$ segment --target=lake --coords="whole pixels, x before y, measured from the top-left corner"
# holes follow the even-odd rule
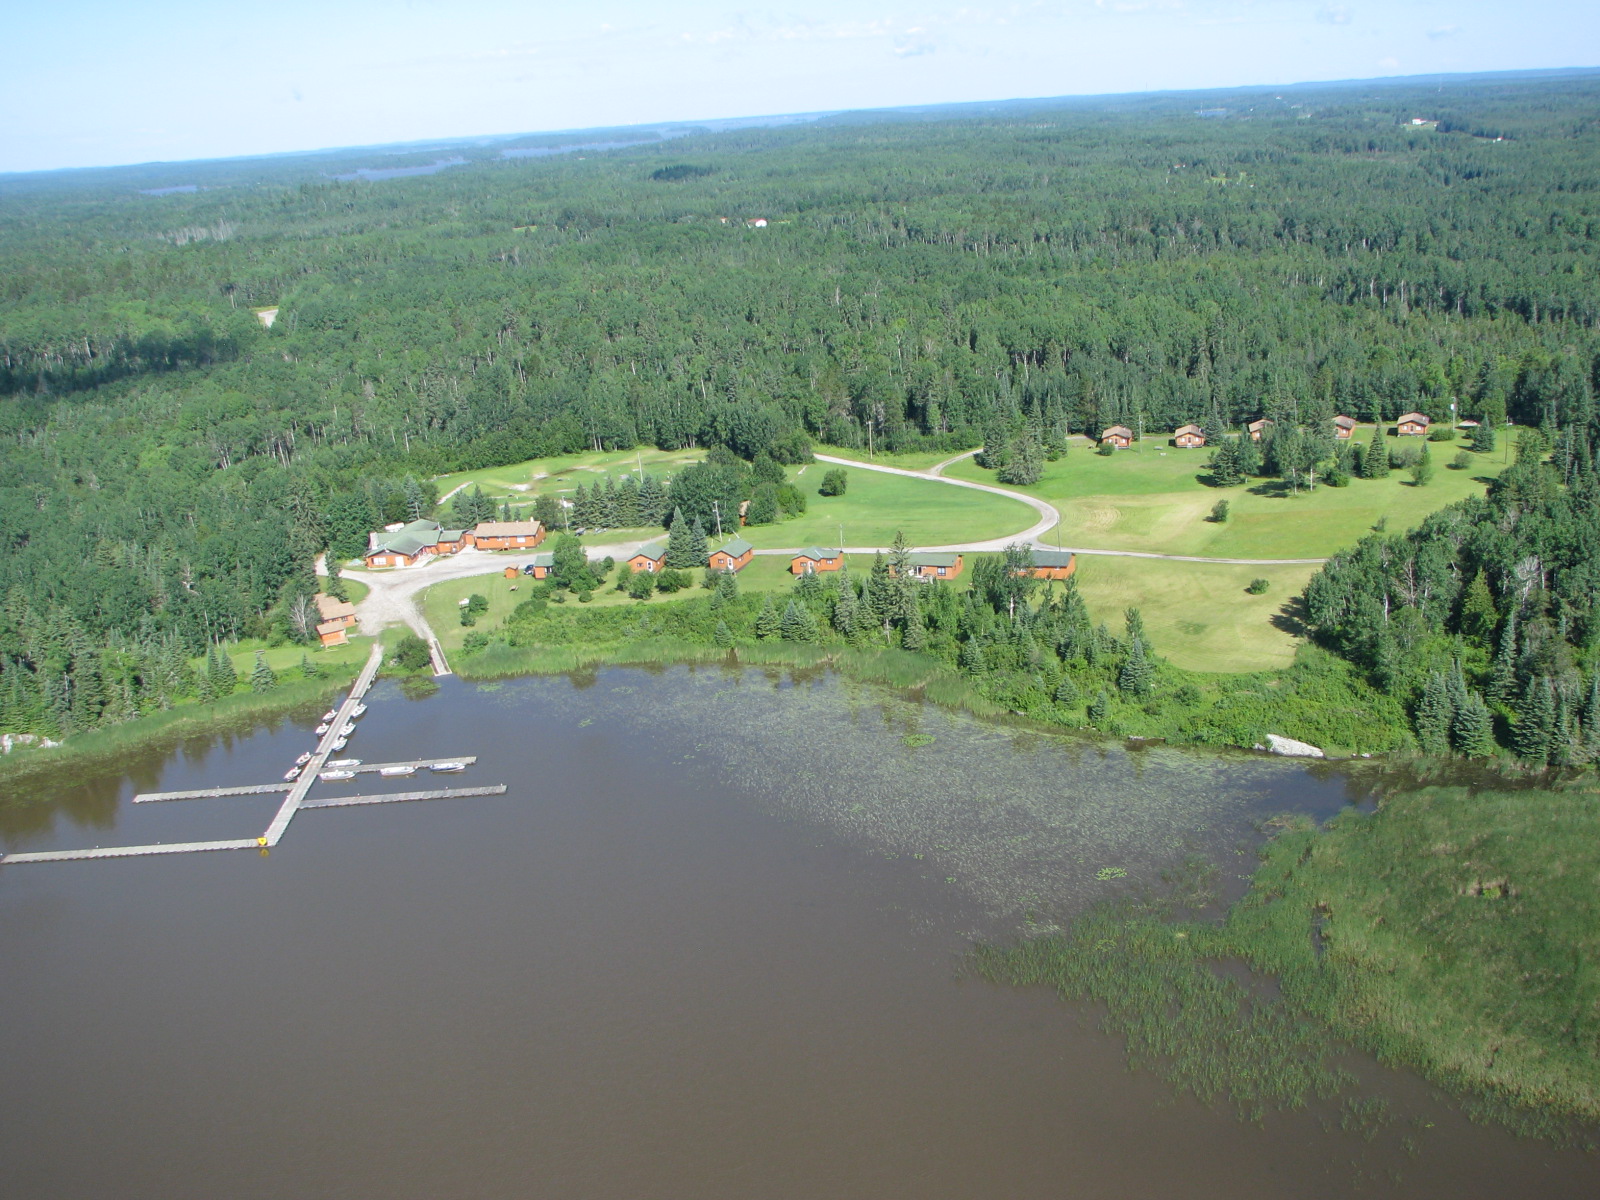
[[[1470,1124],[1416,1077],[1352,1058],[1367,1090],[1391,1102],[1395,1129],[1369,1142],[1330,1104],[1251,1125],[1172,1093],[1148,1073],[1131,1073],[1092,1009],[974,979],[960,969],[973,939],[1015,937],[1128,888],[1149,885],[1187,853],[1211,855],[1238,890],[1251,868],[1260,818],[1290,808],[1326,817],[1357,796],[1337,770],[1261,758],[1103,745],[977,721],[823,674],[676,668],[474,686],[453,678],[419,701],[381,683],[351,749],[369,762],[476,753],[480,762],[448,784],[508,783],[505,796],[301,812],[277,850],[0,867],[0,1170],[15,1197],[733,1197],[1420,1196],[1592,1196],[1600,1182],[1596,1159]],[[64,779],[38,803],[0,808],[0,843],[7,850],[255,835],[278,804],[269,796],[130,806],[133,792],[275,780],[311,738],[320,706],[237,737],[205,737],[133,758],[118,773]],[[368,778],[360,792],[439,786]]]

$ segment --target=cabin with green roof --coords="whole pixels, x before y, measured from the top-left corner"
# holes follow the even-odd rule
[[[369,535],[369,549],[363,557],[368,568],[384,568],[412,566],[438,553],[441,527],[436,521],[417,520],[396,528],[375,532]]]
[[[964,557],[961,553],[915,552],[908,556],[909,562],[909,571],[912,577],[926,581],[936,581],[942,579],[953,578],[961,573],[964,568]],[[894,566],[890,564],[890,573],[894,574]]]
[[[708,558],[708,565],[711,570],[722,572],[736,573],[751,561],[754,547],[742,538],[735,537],[718,549],[711,552]]]
[[[791,573],[795,575],[812,574],[827,571],[836,571],[842,568],[842,549],[818,547],[806,547],[791,559]]]
[[[642,547],[626,561],[633,572],[658,572],[663,568],[666,551],[665,543],[656,542]]]
[[[1075,554],[1070,551],[1035,548],[1032,552],[1033,565],[1024,572],[1034,578],[1053,580],[1063,580],[1068,578],[1074,573],[1076,566]]]

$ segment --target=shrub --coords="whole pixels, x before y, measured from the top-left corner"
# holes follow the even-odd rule
[[[1469,468],[1472,463],[1472,456],[1470,452],[1466,450],[1461,450],[1454,456],[1449,464],[1450,469],[1457,470],[1464,470]]]
[[[396,644],[391,660],[396,667],[403,671],[416,671],[426,669],[431,665],[431,657],[428,645],[416,634],[407,632]]]
[[[819,491],[819,495],[832,497],[846,495],[848,480],[847,472],[841,468],[834,468],[825,473]]]
[[[1258,577],[1252,580],[1246,589],[1248,593],[1257,595],[1265,593],[1270,588],[1270,583],[1267,579]]]
[[[1109,442],[1102,442],[1097,448],[1096,453],[1102,456],[1110,456],[1115,453],[1115,447]]]
[[[1429,429],[1427,440],[1431,442],[1451,442],[1456,440],[1456,431],[1451,427],[1440,425],[1435,425]]]
[[[1218,501],[1212,508],[1208,520],[1214,523],[1224,523],[1228,520],[1230,508],[1229,500],[1224,499]]]
[[[691,572],[676,568],[670,568],[660,572],[655,581],[656,589],[665,594],[672,594],[691,586],[693,581]]]
[[[656,585],[656,578],[653,573],[646,571],[635,572],[628,578],[626,588],[628,595],[632,598],[638,600],[645,600],[654,592]]]

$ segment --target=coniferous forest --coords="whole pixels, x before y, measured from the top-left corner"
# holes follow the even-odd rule
[[[406,178],[332,178],[357,168],[416,165],[416,155],[317,156],[5,177],[0,195],[0,729],[61,734],[149,711],[204,685],[185,663],[220,640],[287,629],[313,587],[313,556],[432,503],[430,476],[584,449],[721,447],[744,462],[796,462],[813,442],[896,451],[1047,445],[1107,425],[1228,429],[1265,415],[1285,429],[1321,429],[1335,412],[1382,422],[1407,411],[1534,427],[1489,497],[1441,512],[1409,537],[1372,537],[1331,564],[1306,593],[1306,623],[1324,643],[1409,706],[1421,748],[1477,753],[1498,741],[1533,761],[1581,761],[1600,729],[1595,673],[1597,363],[1600,359],[1600,75],[1580,74],[1027,104],[839,117],[807,125],[680,136],[586,157],[505,158],[495,144],[459,148],[460,165]]]

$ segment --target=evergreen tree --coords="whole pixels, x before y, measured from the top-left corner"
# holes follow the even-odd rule
[[[844,637],[848,639],[858,631],[858,607],[853,585],[849,581],[847,572],[840,571],[837,584],[837,593],[832,618],[834,628]]]
[[[667,493],[660,481],[654,475],[646,474],[639,484],[638,511],[638,521],[641,526],[657,526],[664,525],[667,511]]]
[[[1151,689],[1154,672],[1153,667],[1146,656],[1142,639],[1135,636],[1131,640],[1130,655],[1124,662],[1118,677],[1118,689],[1137,696],[1145,696]]]
[[[685,518],[681,509],[675,509],[670,525],[664,565],[670,568],[691,568],[704,565],[704,558],[698,564],[693,559],[694,531],[689,521]],[[700,538],[703,544],[703,532]]]
[[[1414,721],[1419,748],[1425,754],[1436,756],[1446,754],[1450,748],[1450,733],[1455,715],[1451,707],[1445,678],[1439,671],[1429,675],[1416,711]]]
[[[619,528],[633,528],[644,524],[640,518],[640,483],[634,475],[630,474],[625,476],[617,491],[615,519]]]
[[[1109,714],[1110,702],[1108,694],[1105,690],[1101,690],[1090,704],[1087,711],[1089,721],[1096,726],[1100,726],[1104,724]]]
[[[1125,611],[1125,629],[1130,644],[1135,641],[1146,642],[1147,638],[1140,609],[1135,606],[1129,606]]]
[[[423,518],[427,506],[424,493],[421,485],[414,476],[407,475],[402,485],[408,519],[412,522]]]
[[[693,566],[704,566],[708,560],[709,554],[707,535],[700,518],[696,517],[692,526],[689,545],[689,554],[693,561]]]
[[[221,646],[217,645],[215,649],[215,663],[212,673],[212,698],[221,698],[233,694],[238,684],[237,672],[233,665],[231,658]]]
[[[975,676],[984,674],[988,670],[982,646],[975,640],[968,639],[962,646],[959,658],[959,665],[962,672]]]
[[[715,597],[725,604],[729,604],[738,599],[739,587],[737,573],[730,571],[724,571],[719,573],[715,589]]]
[[[1490,453],[1496,448],[1496,432],[1493,424],[1486,421],[1475,428],[1471,431],[1471,437],[1472,449],[1481,453]]]
[[[902,645],[905,650],[913,652],[919,652],[926,648],[927,642],[927,630],[919,614],[914,612],[906,620],[903,628],[902,639]]]
[[[726,649],[731,647],[734,639],[731,631],[725,620],[718,619],[714,633],[714,643],[720,648]]]
[[[1065,706],[1073,706],[1081,702],[1081,693],[1069,674],[1063,673],[1054,693],[1054,699],[1057,704]]]
[[[1044,463],[1044,449],[1030,432],[1012,442],[1005,463],[998,468],[997,477],[1000,482],[1016,486],[1029,486],[1038,482],[1042,475]]]
[[[259,694],[271,691],[277,686],[277,677],[265,660],[262,652],[258,650],[256,654],[251,676],[251,688],[252,692]]]
[[[1471,692],[1463,705],[1456,710],[1451,730],[1451,741],[1457,751],[1468,758],[1479,758],[1492,756],[1495,748],[1492,715],[1478,692]]]
[[[1498,619],[1497,609],[1483,572],[1479,569],[1463,594],[1460,613],[1459,627],[1462,634],[1477,641],[1481,644],[1487,645]]]
[[[1226,487],[1235,486],[1244,482],[1245,474],[1241,464],[1241,456],[1239,442],[1235,439],[1225,439],[1217,443],[1208,465],[1212,476],[1212,482],[1215,486]]]
[[[1582,744],[1586,757],[1591,761],[1600,761],[1600,671],[1596,671],[1591,677],[1590,686],[1581,714]]]
[[[1513,745],[1519,757],[1532,764],[1543,765],[1548,761],[1556,728],[1556,701],[1549,677],[1541,677],[1529,684],[1517,709],[1517,720],[1513,735]]]
[[[1492,662],[1488,690],[1488,698],[1495,703],[1508,704],[1514,694],[1516,684],[1517,638],[1516,613],[1513,609],[1507,616],[1502,628],[1495,656]]]
[[[300,664],[300,670],[304,679],[319,679],[323,677],[324,671],[320,665],[311,661],[308,656],[303,654]]]
[[[768,593],[764,599],[763,606],[757,616],[754,626],[754,632],[757,637],[766,640],[776,637],[781,633],[780,618],[773,603],[772,595]]]
[[[1370,479],[1386,478],[1390,474],[1389,455],[1384,427],[1381,422],[1375,425],[1371,440],[1363,459],[1364,477]]]
[[[786,606],[779,623],[779,632],[784,641],[807,642],[815,641],[817,636],[817,628],[815,620],[806,606],[791,599]]]

